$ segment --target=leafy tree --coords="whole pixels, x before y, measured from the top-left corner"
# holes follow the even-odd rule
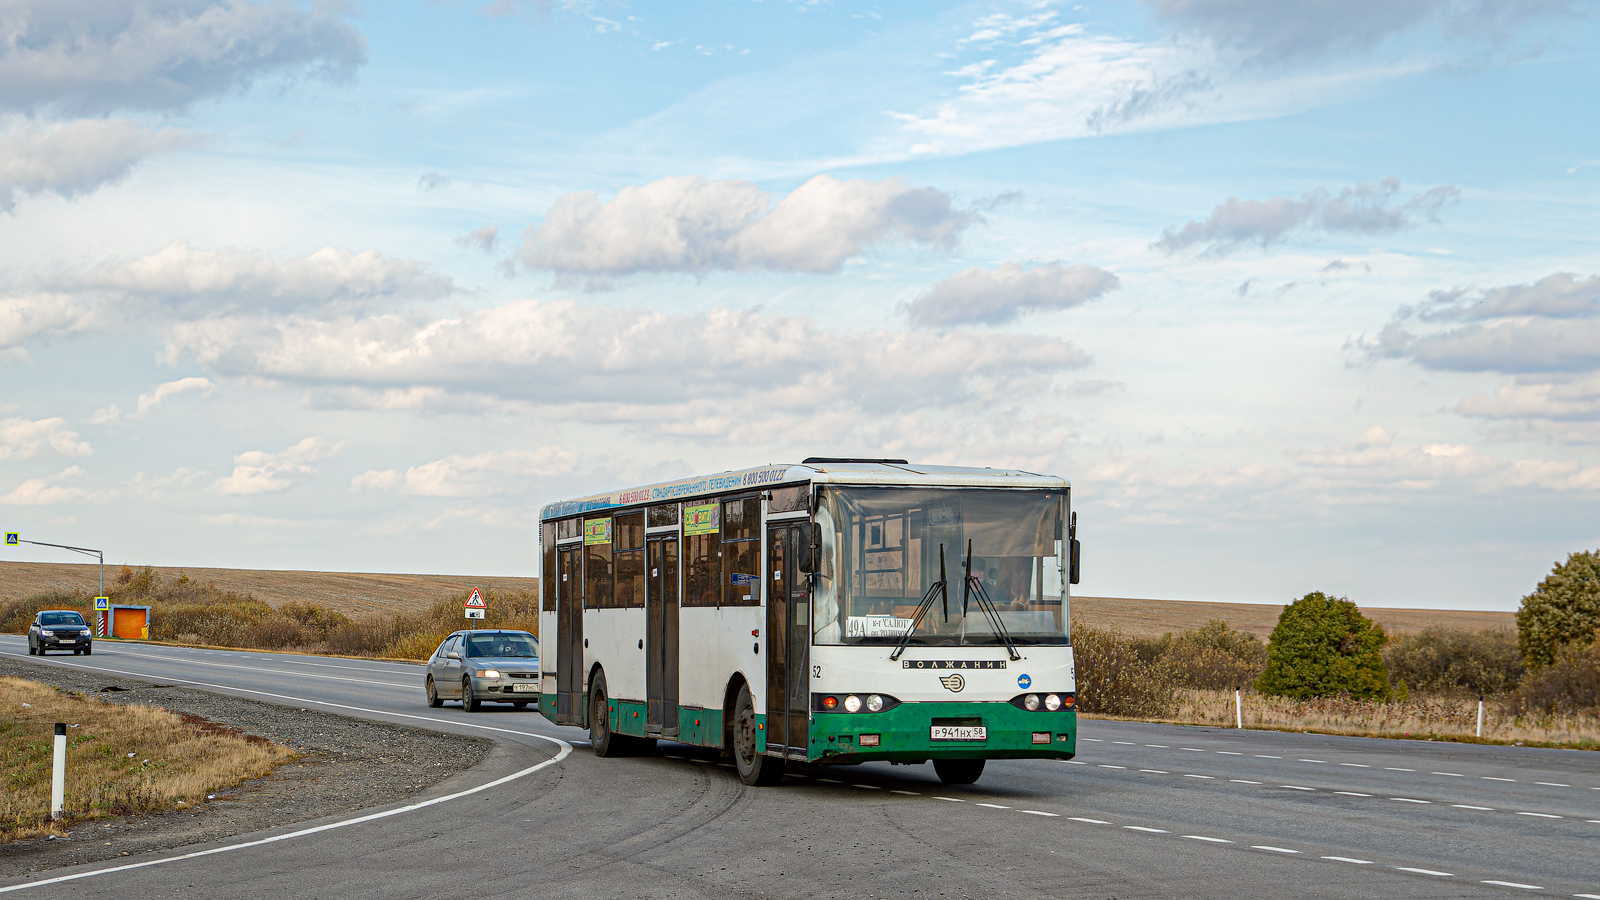
[[[1524,668],[1518,651],[1516,635],[1509,629],[1469,630],[1443,626],[1430,626],[1417,633],[1393,638],[1383,650],[1382,655],[1392,682],[1425,691],[1445,692],[1465,690],[1478,693],[1499,694],[1512,690],[1523,676]]]
[[[1531,594],[1523,598],[1517,617],[1519,650],[1528,669],[1536,669],[1554,662],[1561,647],[1570,643],[1585,645],[1594,640],[1596,629],[1600,627],[1600,551],[1571,553],[1565,563],[1557,563]]]
[[[1365,617],[1351,600],[1313,592],[1285,607],[1269,640],[1266,669],[1255,683],[1259,693],[1304,698],[1348,693],[1354,697],[1366,699],[1388,699],[1391,690],[1380,651],[1387,639],[1383,629]]]

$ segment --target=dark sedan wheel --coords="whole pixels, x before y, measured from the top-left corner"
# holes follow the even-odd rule
[[[470,676],[463,678],[462,687],[462,705],[464,710],[468,712],[478,712],[481,708],[481,703],[476,697],[473,688]]]
[[[90,647],[86,647],[83,651],[84,656],[92,655],[92,646]]]
[[[435,683],[430,675],[426,680],[426,684],[425,688],[428,705],[431,708],[437,708],[442,707],[443,701],[438,695]]]

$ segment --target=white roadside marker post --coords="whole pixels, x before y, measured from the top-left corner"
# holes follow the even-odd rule
[[[1478,710],[1477,719],[1476,736],[1482,738],[1484,711],[1484,701],[1483,696],[1480,692],[1478,700]]]
[[[1242,686],[1236,686],[1236,724],[1238,729],[1242,730]]]
[[[65,723],[55,723],[52,785],[51,816],[53,821],[62,818],[64,807],[64,789],[67,741]]]

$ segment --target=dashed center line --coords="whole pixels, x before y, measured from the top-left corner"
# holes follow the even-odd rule
[[[1446,873],[1437,871],[1417,868],[1393,866],[1395,870],[1440,877],[1456,877],[1451,873]]]
[[[1048,812],[1032,810],[1019,810],[1024,813],[1041,816],[1052,817],[1059,817],[1060,814]]]
[[[1515,782],[1515,779],[1489,776],[1481,776],[1482,780],[1489,780],[1501,782]]]
[[[1496,811],[1492,808],[1460,804],[1455,804],[1452,808],[1458,808],[1479,811]]]
[[[1115,765],[1103,764],[1099,764],[1098,767],[1112,769],[1126,769],[1126,767],[1119,766]]]
[[[1252,845],[1252,849],[1288,854],[1298,854],[1301,852],[1296,850],[1266,845]]]
[[[1344,862],[1362,865],[1371,865],[1372,861],[1336,856],[1323,856],[1322,859],[1327,860]]]
[[[1495,880],[1485,880],[1480,883],[1486,884],[1513,888],[1527,890],[1541,890],[1545,889],[1541,886]]]
[[[1162,774],[1171,774],[1168,772],[1163,770],[1143,769],[1138,770],[1143,773]]]
[[[1263,782],[1239,779],[1231,779],[1231,783],[1237,783],[1255,785],[1259,785],[1263,784]]]
[[[1360,797],[1371,797],[1371,794],[1357,792],[1343,791],[1337,791],[1333,793],[1342,795]]]
[[[1570,787],[1572,786],[1569,784],[1557,783],[1543,782],[1535,782],[1535,784],[1545,786]]]
[[[1090,824],[1103,825],[1110,825],[1111,823],[1105,821],[1088,818],[1078,817],[1067,817],[1072,821],[1076,821]]]
[[[1232,755],[1241,756],[1244,754],[1240,752],[1230,751],[1214,751],[1219,755]]]
[[[1279,756],[1268,755],[1260,754],[1253,755],[1257,758],[1278,759],[1283,759],[1283,757]]]
[[[828,783],[833,784],[842,784],[843,782],[839,780],[826,778],[817,778],[816,780],[820,782]]]
[[[1168,745],[1161,745],[1145,744],[1144,746],[1149,748],[1168,749]]]
[[[1196,835],[1183,835],[1184,838],[1216,843],[1233,843],[1231,841],[1224,839],[1206,836]]]
[[[1081,741],[1092,742],[1103,742],[1103,739],[1084,738],[1080,738]]]
[[[1134,746],[1137,744],[1135,742],[1119,741],[1112,741],[1113,744],[1121,745]]]
[[[1186,774],[1182,777],[1209,780],[1214,780],[1214,776],[1209,776],[1193,774]]]
[[[1390,797],[1391,801],[1412,803],[1415,804],[1431,804],[1431,801],[1408,798]]]
[[[967,801],[958,798],[954,798],[939,796],[934,796],[932,799],[950,802],[965,802]]]
[[[1347,763],[1340,763],[1339,765],[1348,767],[1371,768],[1371,765],[1351,763],[1345,762]]]
[[[1463,775],[1458,773],[1440,772],[1432,772],[1431,774],[1444,776],[1451,777],[1466,777]]]
[[[1314,763],[1324,763],[1327,761],[1316,759],[1298,759],[1297,761],[1303,762]]]
[[[1178,748],[1181,750],[1189,752],[1208,752],[1203,749],[1197,748]]]
[[[1011,809],[1011,807],[1007,806],[983,802],[975,804],[978,806],[996,809]]]
[[[880,790],[883,789],[879,786],[864,784],[852,784],[853,787],[872,790]]]
[[[1300,791],[1315,791],[1315,788],[1301,786],[1287,785],[1281,785],[1278,787]]]
[[[1384,767],[1387,771],[1415,772],[1414,769],[1398,767]]]
[[[1126,825],[1122,828],[1148,833],[1163,834],[1170,833],[1165,830],[1142,826]]]
[[[1515,814],[1522,816],[1537,817],[1551,819],[1560,819],[1565,817],[1557,815],[1533,812],[1518,812]]]
[[[891,793],[900,795],[913,796],[920,796],[919,792],[915,792],[903,790],[892,790]]]

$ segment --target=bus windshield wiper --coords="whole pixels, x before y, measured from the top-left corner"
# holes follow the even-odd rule
[[[964,622],[967,612],[969,597],[976,599],[980,608],[994,633],[1004,642],[1011,660],[1015,661],[1021,658],[1015,644],[1005,626],[998,610],[981,582],[971,574],[972,542],[969,537],[965,565],[962,610]]]
[[[944,619],[947,623],[949,615],[944,547],[941,542],[940,547],[940,579],[929,586],[920,602],[912,622],[900,639],[890,657],[891,661],[898,660],[903,653],[910,639],[931,607],[936,593],[943,601]]]

